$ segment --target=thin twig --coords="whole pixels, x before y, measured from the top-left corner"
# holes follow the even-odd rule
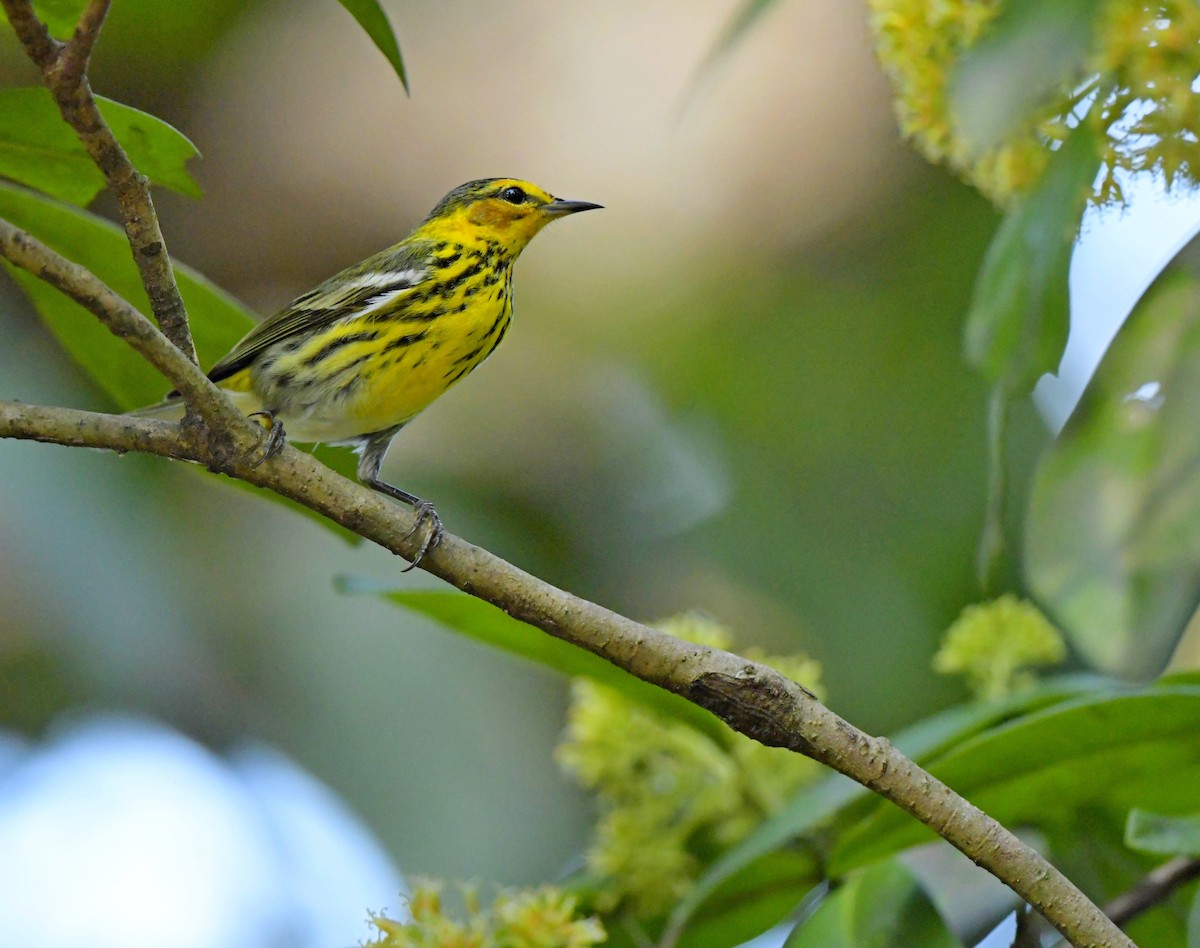
[[[91,0],[82,13],[71,40],[63,49],[58,58],[57,71],[57,81],[67,87],[77,87],[83,82],[89,65],[92,52],[112,0]]]
[[[141,313],[84,267],[74,263],[7,221],[0,219],[0,255],[51,285],[96,315],[109,330],[127,342],[165,377],[206,420],[232,422],[244,418],[207,378],[194,363],[189,360]]]
[[[157,322],[171,342],[193,362],[197,360],[186,313],[154,207],[147,179],[136,170],[102,117],[87,79],[86,64],[108,5],[107,0],[92,0],[84,11],[71,41],[64,45],[51,38],[33,10],[30,0],[0,0],[28,57],[42,70],[43,80],[55,100],[64,120],[73,130],[101,172],[116,199],[124,228]]]
[[[1143,912],[1164,901],[1175,891],[1190,881],[1200,876],[1200,859],[1181,856],[1172,859],[1155,868],[1128,890],[1115,898],[1105,908],[1105,913],[1118,925],[1124,925]]]
[[[11,26],[27,54],[37,67],[44,72],[55,66],[63,44],[51,37],[46,27],[37,17],[30,3],[23,0],[4,0],[3,5]]]

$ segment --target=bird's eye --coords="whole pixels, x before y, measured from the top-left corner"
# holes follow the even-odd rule
[[[500,197],[507,202],[514,204],[520,204],[525,202],[527,198],[526,192],[519,187],[514,186],[510,186],[503,189],[500,193]]]

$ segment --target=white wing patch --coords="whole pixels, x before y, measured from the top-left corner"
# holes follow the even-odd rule
[[[425,279],[425,269],[408,269],[399,271],[364,273],[344,283],[338,288],[348,292],[356,289],[385,288],[407,288]]]
[[[368,315],[381,309],[399,296],[409,291],[412,287],[406,286],[401,288],[388,291],[370,298],[363,307],[350,314],[355,320]]]
[[[296,301],[296,308],[307,310],[337,309],[374,290],[382,291],[368,296],[365,304],[368,312],[418,285],[427,278],[427,270],[415,268],[395,271],[369,272],[336,282],[332,286],[322,287]]]

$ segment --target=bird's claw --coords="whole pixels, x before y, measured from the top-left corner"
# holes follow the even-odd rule
[[[422,500],[413,505],[416,517],[412,527],[404,535],[402,539],[406,540],[412,537],[423,525],[427,527],[426,534],[416,555],[410,563],[402,572],[406,572],[414,569],[428,552],[436,547],[442,538],[444,530],[441,520],[432,503]]]
[[[264,435],[249,461],[252,468],[256,468],[281,450],[286,440],[286,436],[283,424],[269,411],[264,410],[251,413],[246,417],[253,419],[265,429]]]

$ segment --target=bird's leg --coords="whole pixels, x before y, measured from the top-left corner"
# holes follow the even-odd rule
[[[440,542],[444,529],[440,518],[431,502],[419,498],[401,489],[375,478],[362,481],[367,486],[412,507],[416,515],[413,526],[401,538],[406,540],[413,536],[424,524],[427,528],[424,538],[416,555],[410,563],[402,572],[410,571],[418,565],[424,556]]]
[[[402,538],[406,540],[413,536],[422,526],[426,527],[425,536],[415,557],[402,572],[406,572],[416,567],[427,553],[439,544],[444,532],[442,522],[432,503],[381,480],[378,475],[386,451],[394,435],[400,430],[399,426],[368,437],[359,449],[360,455],[357,474],[360,483],[408,505],[414,510],[416,517],[413,525]]]
[[[261,410],[249,414],[247,417],[254,420],[265,429],[265,433],[258,447],[255,452],[257,456],[251,460],[251,468],[256,468],[281,450],[286,440],[285,430],[281,421],[276,418],[274,413],[268,410]]]

